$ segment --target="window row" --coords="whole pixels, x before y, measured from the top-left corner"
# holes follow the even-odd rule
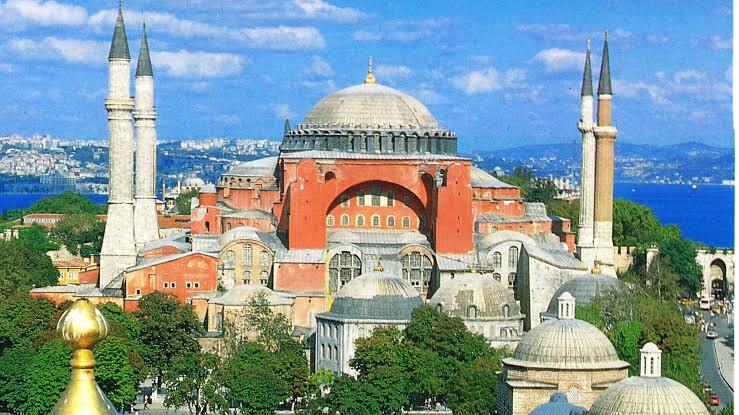
[[[269,273],[266,271],[261,271],[259,275],[259,284],[264,285],[264,286],[268,285],[269,277]],[[243,284],[252,284],[252,272],[250,271],[245,271],[242,280]]]
[[[370,216],[370,226],[375,227],[383,226],[383,222],[380,215],[376,214]],[[358,227],[362,227],[366,226],[365,216],[361,214],[355,216],[354,221],[354,225]],[[396,218],[390,214],[384,221],[386,227],[396,227]],[[340,216],[340,226],[350,226],[350,217],[347,213]],[[405,215],[401,220],[401,227],[406,228],[411,228],[411,218]],[[331,227],[335,226],[335,219],[333,215],[327,215],[326,220],[326,226]]]
[[[509,273],[508,276],[508,287],[510,288],[514,288],[516,279],[516,273]],[[493,277],[496,281],[501,282],[501,276],[499,273],[495,273],[494,272]]]
[[[490,326],[488,330],[484,325],[473,325],[468,326],[469,331],[473,333],[482,335],[487,337],[489,334],[489,337],[493,338],[497,337],[505,339],[514,338],[518,337],[518,333],[516,328],[506,327],[500,328],[496,331],[496,327],[491,327]]]
[[[254,262],[253,253],[254,249],[251,244],[247,244],[243,246],[242,259],[242,264],[245,266],[253,266]],[[224,262],[227,267],[233,267],[236,261],[236,254],[234,250],[229,250],[225,252]],[[269,266],[271,263],[270,252],[263,250],[259,254],[259,266]]]
[[[338,327],[333,325],[322,323],[321,326],[321,336],[333,339],[337,339],[338,337]]]
[[[329,345],[321,344],[320,351],[320,355],[321,359],[326,359],[332,361],[339,362],[339,356],[338,349],[336,345],[333,346]]]
[[[329,292],[336,292],[347,283],[361,274],[362,267],[362,263],[359,256],[348,251],[343,251],[334,255],[333,255],[329,262]]]
[[[514,246],[511,246],[508,251],[508,268],[514,268],[517,266],[518,258],[518,247]],[[492,268],[502,268],[502,255],[500,251],[495,251],[492,255]]]
[[[200,282],[197,281],[193,282],[189,282],[189,281],[185,283],[185,287],[188,288],[200,288]],[[176,288],[176,282],[163,282],[163,288]]]
[[[428,256],[416,251],[405,255],[401,258],[402,272],[402,277],[413,286],[420,289],[420,288],[427,289],[431,279],[433,267],[433,260]]]

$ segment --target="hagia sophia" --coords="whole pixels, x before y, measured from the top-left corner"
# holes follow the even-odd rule
[[[224,336],[249,337],[242,319],[251,299],[264,294],[273,310],[286,316],[296,337],[310,340],[312,366],[355,375],[348,363],[354,353],[354,341],[385,325],[406,326],[414,308],[426,303],[445,314],[461,318],[470,331],[481,334],[493,347],[509,347],[514,354],[502,362],[497,403],[499,414],[571,414],[591,410],[601,415],[652,414],[709,414],[698,398],[684,386],[660,375],[660,351],[651,342],[642,348],[641,376],[628,378],[628,363],[619,359],[611,342],[596,327],[575,318],[575,303],[586,304],[601,292],[624,289],[615,274],[612,238],[614,143],[618,130],[612,125],[610,68],[607,36],[604,42],[597,96],[597,117],[594,121],[594,94],[588,45],[581,94],[581,117],[577,126],[582,135],[582,200],[577,240],[567,219],[547,214],[544,204],[524,201],[520,189],[503,182],[457,154],[457,134],[441,126],[421,101],[377,82],[370,62],[363,82],[335,92],[318,101],[298,125],[285,121],[280,155],[243,163],[223,174],[216,184],[205,185],[192,203],[189,229],[165,234],[159,231],[156,208],[156,111],[154,105],[154,73],[144,26],[132,98],[130,88],[130,53],[120,7],[109,55],[109,94],[105,102],[110,136],[110,188],[107,220],[99,269],[80,279],[80,285],[34,288],[31,293],[57,302],[84,297],[94,303],[113,302],[132,312],[142,296],[159,290],[192,305],[209,335],[200,343],[216,352]]]

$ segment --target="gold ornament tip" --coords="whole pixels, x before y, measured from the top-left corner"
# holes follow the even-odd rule
[[[372,58],[370,55],[368,62],[368,66],[367,75],[364,81],[364,83],[370,84],[374,84],[376,83],[376,79],[373,74],[373,67]]]
[[[69,342],[75,350],[82,349],[90,349],[98,342],[107,336],[108,330],[108,324],[102,313],[89,303],[88,299],[79,299],[63,313],[57,324],[57,330],[65,341]]]

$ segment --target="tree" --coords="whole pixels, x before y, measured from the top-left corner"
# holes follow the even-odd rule
[[[23,383],[26,394],[26,399],[18,408],[19,412],[29,415],[47,415],[62,395],[70,379],[71,371],[69,364],[72,350],[68,344],[60,339],[52,339],[41,347],[38,353],[33,356]]]
[[[42,298],[33,298],[24,293],[17,293],[0,302],[0,354],[5,349],[22,345],[34,347],[39,347],[42,333],[53,328],[56,321],[54,318],[57,311],[51,302]]]
[[[209,413],[224,414],[229,414],[228,403],[224,395],[220,377],[221,363],[220,358],[215,354],[199,352],[176,357],[172,362],[172,367],[165,376],[165,385],[169,391],[163,404],[169,408],[176,408],[187,406],[192,415],[204,415]]]
[[[143,378],[134,366],[129,362],[129,354],[139,352],[130,350],[125,340],[118,337],[109,336],[94,346],[94,355],[97,363],[95,371],[97,383],[114,406],[119,409],[128,409],[135,400],[137,395],[139,385]]]
[[[239,403],[242,413],[252,415],[273,414],[278,404],[290,396],[291,389],[289,380],[277,368],[279,364],[277,354],[270,352],[262,345],[255,342],[248,341],[241,344],[224,369],[223,381],[228,390],[229,397]]]
[[[389,366],[392,367],[400,367],[402,364],[403,356],[402,333],[394,326],[381,326],[374,329],[370,336],[363,338],[358,338],[355,342],[355,351],[354,356],[349,362],[350,366],[358,372],[360,378],[367,375],[377,368]]]
[[[54,266],[50,258],[27,245],[16,240],[0,241],[0,299],[6,298],[18,292],[26,293],[32,288],[52,285],[56,284],[59,277],[59,272]]]
[[[191,306],[180,304],[177,298],[172,295],[155,292],[142,297],[139,302],[139,309],[136,315],[141,323],[140,338],[143,346],[141,354],[148,367],[152,370],[157,380],[157,386],[161,385],[163,375],[171,368],[173,359],[177,357],[198,352],[199,346],[196,337],[204,333],[203,328],[193,311]]]
[[[87,257],[101,252],[103,236],[105,231],[105,223],[95,215],[86,213],[84,214],[77,214],[67,215],[55,225],[52,232],[54,236],[58,241],[66,246],[70,253],[74,255],[81,255]]]
[[[175,199],[174,204],[175,208],[179,214],[184,215],[189,215],[191,212],[191,199],[199,196],[199,190],[193,189],[182,193],[178,195]]]
[[[44,255],[46,252],[59,249],[59,245],[51,241],[48,236],[50,234],[42,227],[37,225],[33,225],[27,228],[24,228],[19,231],[19,242],[25,244],[32,249]]]
[[[546,203],[546,208],[548,214],[570,219],[571,224],[570,228],[572,232],[577,232],[579,223],[580,200],[571,200],[573,201],[566,200],[554,199]]]
[[[449,385],[448,402],[449,407],[455,413],[474,415],[487,415],[493,413],[495,406],[497,379],[496,372],[501,371],[501,363],[500,359],[496,359],[478,358],[468,366],[460,370],[455,377],[456,381]]]
[[[535,178],[532,182],[526,197],[526,201],[532,202],[549,203],[557,196],[557,189],[552,180],[541,178]]]
[[[381,414],[380,403],[376,400],[377,393],[370,384],[362,383],[355,379],[347,375],[342,375],[332,384],[330,393],[327,400],[330,415],[338,412],[342,414],[363,415],[374,415]]]
[[[24,214],[37,213],[68,214],[99,214],[104,213],[101,206],[97,205],[85,196],[77,193],[67,191],[58,195],[41,199],[32,204],[29,208],[25,210]]]
[[[22,404],[28,400],[28,392],[24,385],[24,381],[36,351],[33,347],[27,345],[23,345],[7,349],[3,352],[0,352],[0,411],[6,411],[19,414]]]
[[[630,321],[618,323],[614,329],[610,334],[609,337],[620,358],[630,364],[629,371],[632,376],[639,375],[640,359],[640,349],[642,345],[639,344],[641,333],[641,322],[632,320]]]
[[[695,246],[692,242],[682,239],[670,239],[663,241],[660,245],[660,256],[668,257],[671,264],[679,278],[680,285],[688,292],[691,297],[701,289],[702,281],[702,271],[696,260],[696,251]]]

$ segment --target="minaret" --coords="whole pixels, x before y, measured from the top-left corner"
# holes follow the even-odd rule
[[[123,19],[122,8],[119,2],[118,15],[109,55],[109,94],[105,104],[108,115],[108,124],[110,137],[109,150],[109,187],[107,221],[101,252],[99,285],[103,289],[124,270],[136,264],[136,249],[134,235],[133,194],[133,142],[132,119],[133,100],[130,95],[130,56]]]
[[[592,76],[590,54],[590,41],[588,40],[582,84],[581,95],[581,117],[577,127],[582,136],[581,192],[577,247],[578,257],[589,268],[594,268],[595,254],[593,247],[593,221],[595,174],[595,156],[596,156],[593,115],[593,97]]]
[[[136,132],[135,185],[134,232],[137,245],[159,239],[159,232],[156,205],[155,183],[156,171],[156,130],[155,126],[156,114],[153,101],[154,82],[145,25],[144,23],[135,81],[135,102],[133,115],[135,122]]]
[[[611,86],[607,32],[605,32],[604,45],[598,89],[597,125],[594,131],[596,142],[594,221],[593,228],[596,257],[604,274],[615,275],[614,256],[612,238],[614,155],[614,144],[617,133],[617,129],[612,125],[612,91]]]

